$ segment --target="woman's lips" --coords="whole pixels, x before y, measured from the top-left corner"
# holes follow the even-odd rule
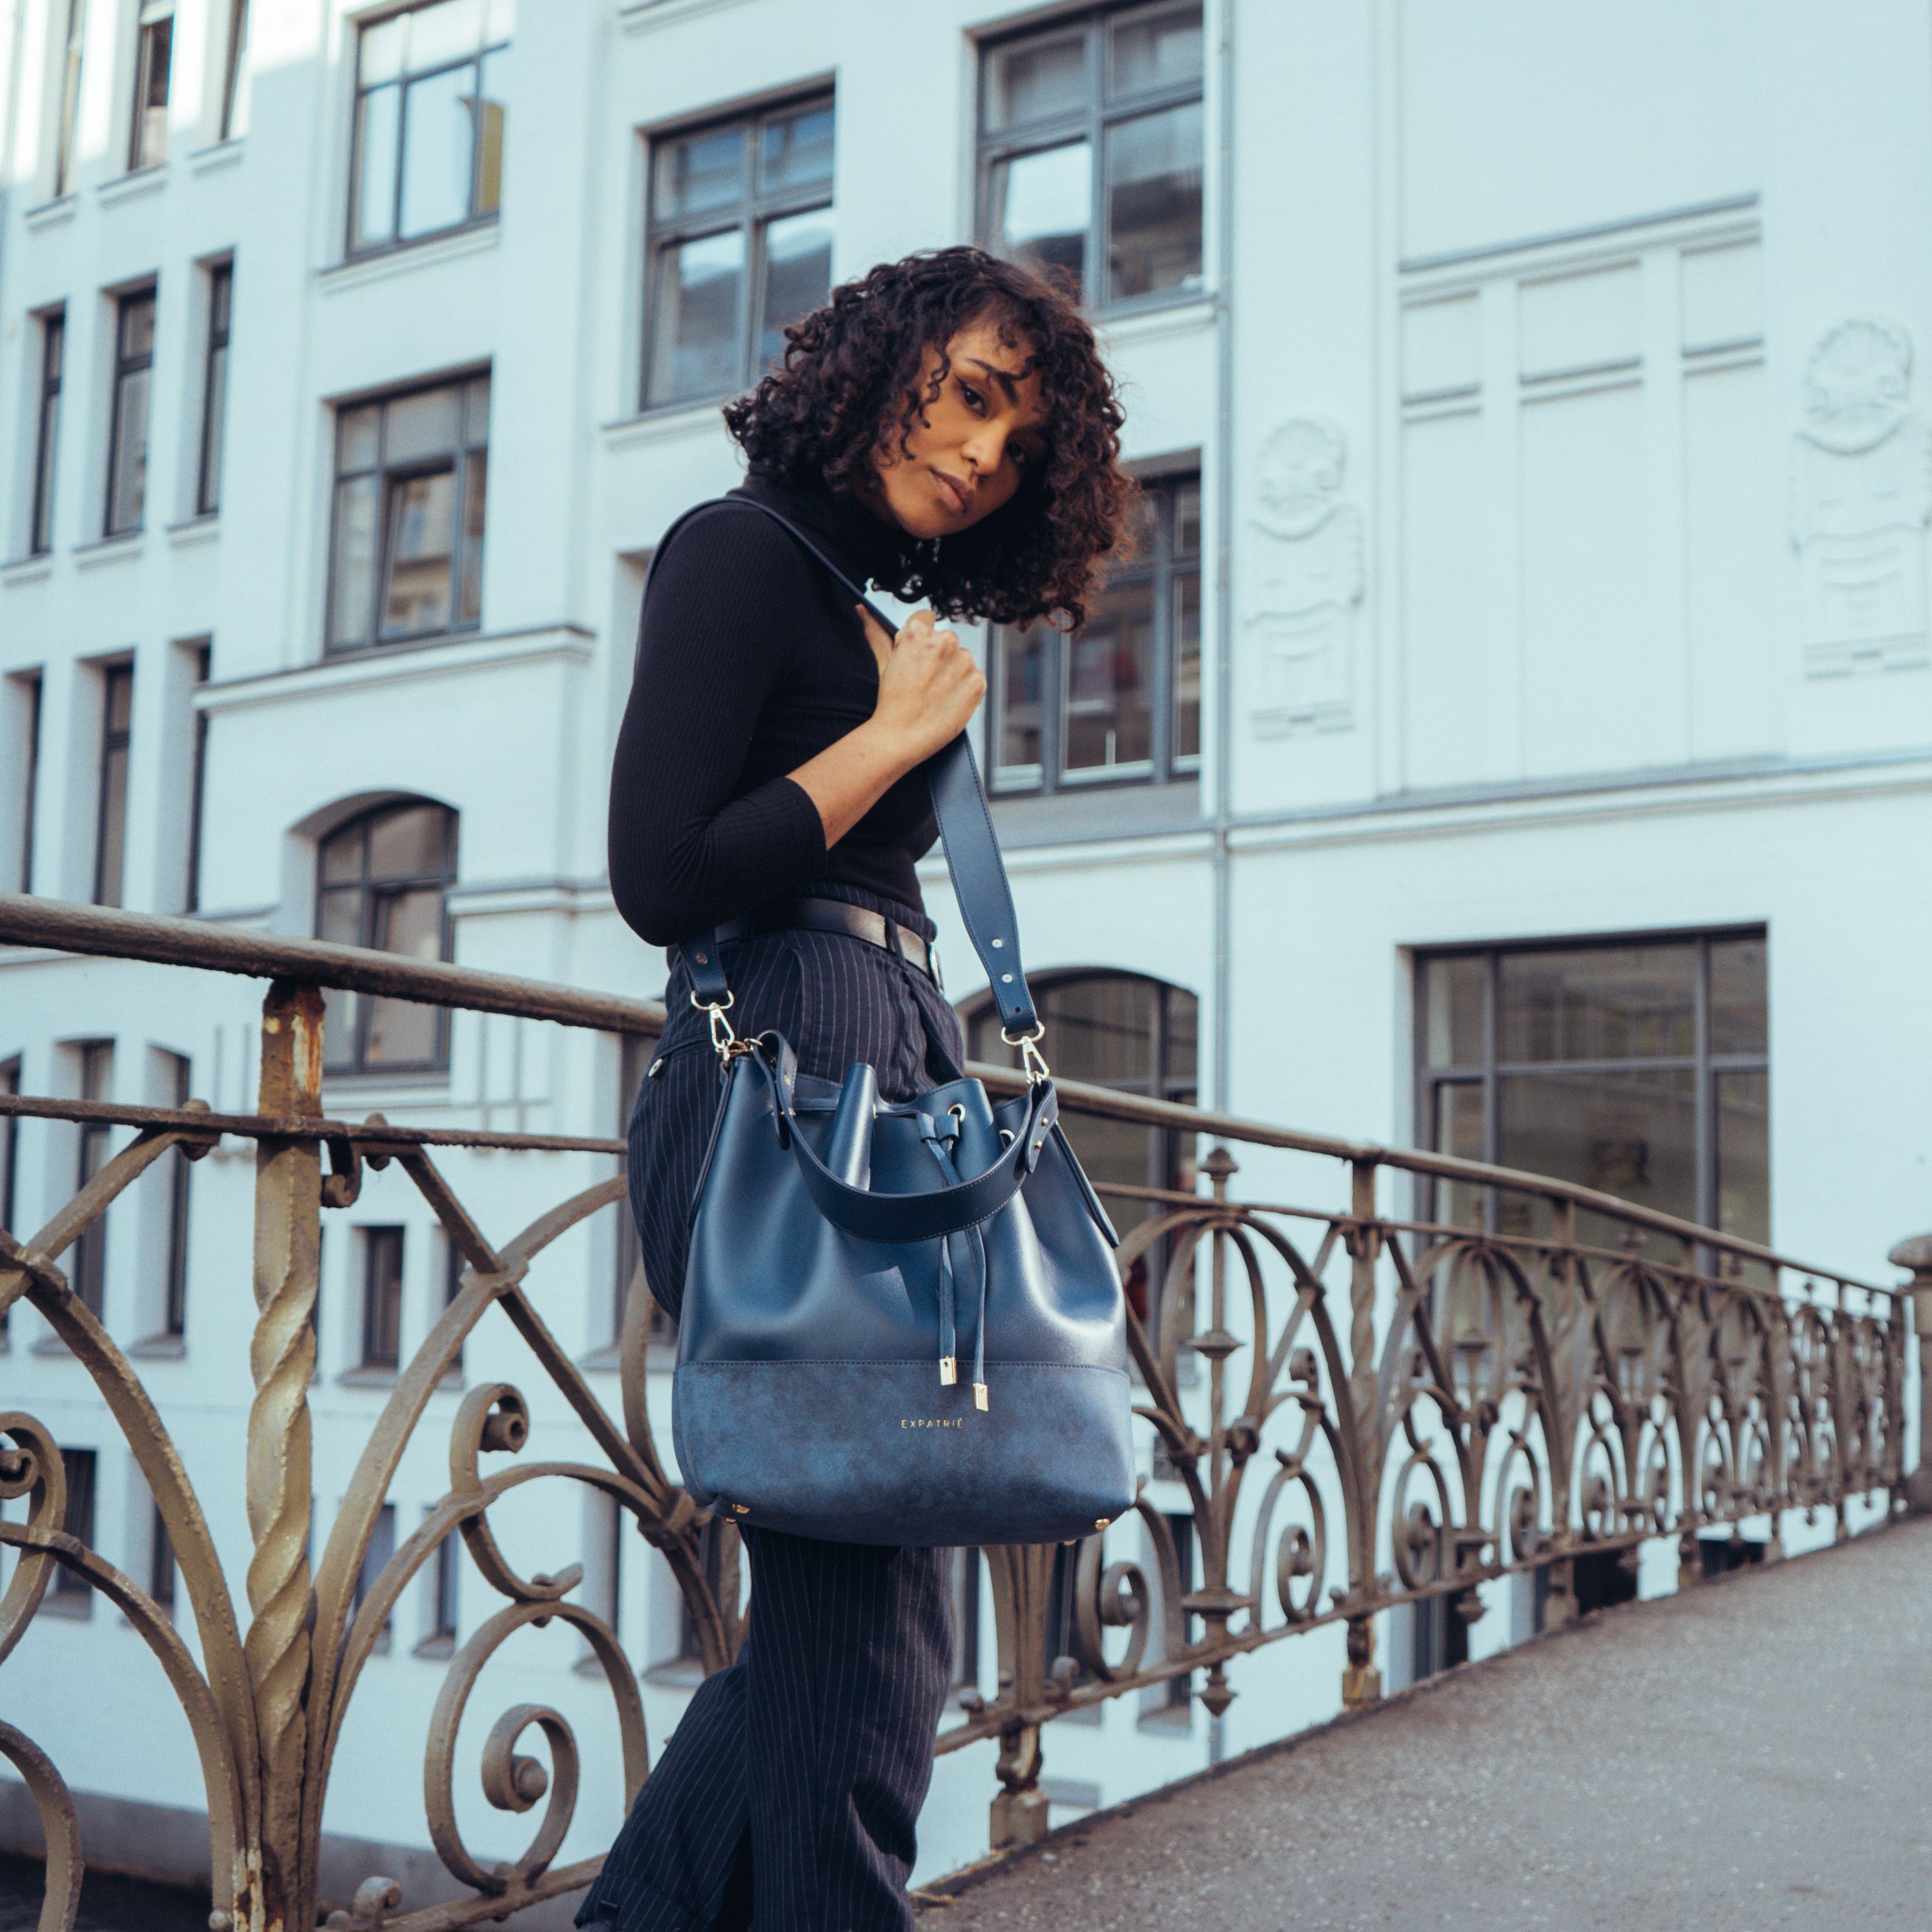
[[[935,469],[932,472],[940,487],[941,493],[956,514],[964,514],[970,507],[971,492],[955,478],[943,471]]]

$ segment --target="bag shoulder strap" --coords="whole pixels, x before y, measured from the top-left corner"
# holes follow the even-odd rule
[[[964,732],[928,760],[926,768],[932,800],[962,917],[987,976],[1004,1031],[1011,1036],[1038,1036],[1041,1024],[1027,986],[1011,892],[982,786],[968,736]],[[778,524],[891,634],[898,628],[866,598],[864,590],[814,541],[782,514],[752,497],[719,500],[754,509]],[[715,944],[700,940],[682,948],[699,997],[723,1000],[728,989]],[[668,541],[702,505],[678,519],[659,542],[652,568]]]

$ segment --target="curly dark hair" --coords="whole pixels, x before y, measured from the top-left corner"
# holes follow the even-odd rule
[[[966,531],[934,544],[907,541],[898,580],[881,586],[908,601],[929,602],[940,614],[1016,623],[1046,619],[1070,628],[1084,621],[1102,559],[1120,542],[1135,488],[1118,463],[1123,412],[1090,326],[1066,293],[1023,268],[963,245],[926,252],[882,266],[834,290],[828,303],[788,329],[784,362],[723,411],[728,427],[756,470],[796,488],[818,482],[848,489],[869,481],[878,457],[902,451],[926,405],[938,399],[950,370],[946,347],[962,328],[990,321],[1005,347],[1028,351],[1027,370],[1040,374],[1050,448],[1005,506]],[[928,348],[939,351],[938,366],[922,394],[920,378]]]

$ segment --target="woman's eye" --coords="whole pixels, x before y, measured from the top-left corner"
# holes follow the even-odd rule
[[[962,392],[969,406],[978,410],[983,410],[985,404],[983,398],[979,392],[962,380],[960,384]]]

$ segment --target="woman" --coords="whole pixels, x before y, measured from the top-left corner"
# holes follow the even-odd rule
[[[742,488],[697,513],[668,539],[652,578],[611,787],[609,868],[617,907],[644,940],[673,949],[666,1029],[630,1122],[630,1190],[650,1291],[675,1318],[683,1288],[689,1210],[720,1088],[706,1016],[694,1009],[680,943],[717,936],[741,1036],[776,1028],[796,1046],[802,1071],[838,1081],[859,1060],[874,1066],[882,1096],[901,1100],[956,1074],[964,1046],[936,974],[915,867],[937,838],[922,765],[967,725],[986,688],[972,658],[933,614],[1078,623],[1100,559],[1116,542],[1131,488],[1118,466],[1120,412],[1089,328],[1067,298],[1022,269],[964,248],[877,268],[788,333],[785,362],[724,416],[751,467]],[[842,1545],[748,1528],[753,1586],[747,1636],[738,1660],[703,1684],[650,1778],[577,1922],[635,1932],[752,1926],[759,1932],[867,1932],[910,1924],[904,1889],[950,1666],[950,1552]],[[930,605],[891,636],[777,522],[734,497],[770,506],[860,581]]]

